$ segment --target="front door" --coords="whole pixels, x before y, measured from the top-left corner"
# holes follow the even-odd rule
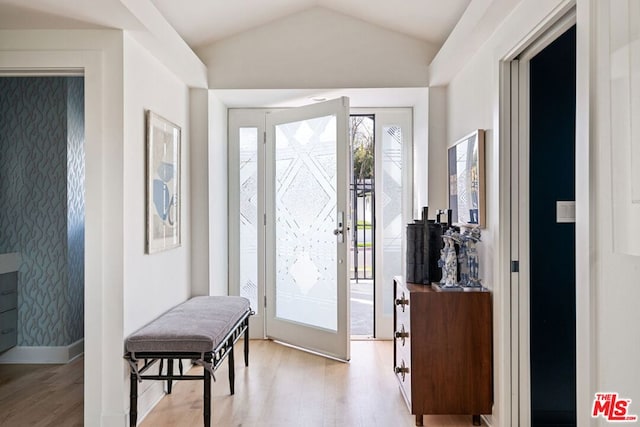
[[[342,360],[349,360],[349,318],[348,241],[347,236],[349,183],[348,179],[349,153],[348,133],[349,99],[344,97],[335,100],[293,109],[269,113],[266,118],[265,183],[266,313],[266,337]]]

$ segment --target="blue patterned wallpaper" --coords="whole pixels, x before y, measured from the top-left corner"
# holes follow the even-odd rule
[[[69,243],[78,241],[77,235],[70,238],[67,228],[67,211],[74,211],[73,224],[76,224],[83,207],[68,208],[68,201],[76,199],[67,196],[67,137],[72,141],[70,153],[81,151],[83,134],[78,127],[84,122],[76,114],[82,110],[83,99],[73,101],[73,97],[83,95],[73,78],[51,77],[0,78],[0,252],[21,252],[22,262],[19,272],[18,346],[58,346],[70,344],[83,335],[83,306],[76,303],[83,300],[83,276],[83,271],[78,271],[78,248],[69,249]],[[81,191],[81,186],[69,182],[69,191]],[[83,169],[79,169],[77,176],[83,175]],[[79,86],[83,86],[81,77]]]
[[[65,79],[67,84],[67,215],[68,269],[67,307],[68,311],[65,320],[66,331],[65,336],[67,345],[84,337],[84,220],[85,216],[84,195],[84,179],[85,173],[84,150],[84,77],[70,77]]]

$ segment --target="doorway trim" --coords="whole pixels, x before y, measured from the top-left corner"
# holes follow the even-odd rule
[[[517,345],[512,347],[518,356],[518,366],[513,369],[514,376],[513,380],[517,379],[519,425],[526,426],[531,423],[531,359],[530,334],[531,326],[530,301],[531,289],[530,276],[531,272],[530,257],[530,233],[528,228],[530,224],[530,155],[531,151],[530,138],[530,61],[576,24],[575,11],[571,11],[553,24],[550,28],[523,50],[511,63],[512,90],[511,94],[512,118],[511,122],[514,127],[512,131],[512,183],[511,187],[512,213],[512,255],[510,259],[519,261],[519,273],[512,276],[512,284],[517,297],[514,296],[512,308],[516,310],[517,315],[512,315],[512,322],[517,323]]]
[[[85,31],[92,36],[86,38],[78,37],[73,41],[68,37],[69,31],[39,31],[39,37],[23,37],[32,32],[15,30],[3,32],[3,42],[0,48],[0,70],[5,76],[23,73],[57,75],[83,69],[85,80],[85,156],[86,167],[85,182],[85,266],[84,311],[85,338],[84,367],[84,419],[86,424],[117,425],[124,419],[125,414],[122,399],[125,393],[124,379],[111,373],[122,371],[122,319],[123,308],[122,299],[122,234],[105,232],[105,224],[123,227],[113,215],[107,218],[105,204],[112,201],[112,209],[122,209],[122,199],[117,200],[122,188],[122,179],[104,179],[104,159],[122,155],[122,144],[106,144],[106,142],[122,140],[121,110],[122,98],[108,89],[123,83],[117,72],[108,72],[118,67],[118,45],[113,43],[118,35],[114,32]]]
[[[544,43],[548,44],[569,27],[577,22],[588,22],[588,6],[578,7],[575,0],[568,0],[562,2],[524,38],[513,46],[499,62],[499,188],[500,200],[499,204],[501,223],[498,231],[499,267],[497,274],[505,289],[503,304],[508,310],[500,313],[497,322],[505,325],[505,348],[510,350],[509,367],[503,371],[510,374],[510,378],[500,381],[503,410],[506,424],[520,425],[521,416],[520,409],[520,384],[521,354],[518,350],[518,343],[521,338],[520,332],[525,326],[520,324],[518,319],[521,295],[518,273],[511,273],[511,260],[518,260],[517,250],[513,247],[512,237],[517,240],[517,193],[512,193],[511,188],[518,188],[517,162],[519,154],[518,135],[522,134],[517,117],[513,113],[518,111],[511,94],[517,92],[519,82],[512,78],[513,60],[530,48],[542,49]],[[593,400],[593,387],[594,379],[592,354],[595,340],[591,337],[594,330],[592,293],[594,272],[590,264],[590,252],[593,228],[589,212],[591,201],[590,191],[592,186],[590,175],[589,118],[589,43],[589,29],[586,24],[577,35],[577,48],[576,66],[577,70],[576,171],[576,386],[576,411],[578,425],[592,425],[589,408]],[[580,107],[582,101],[584,108]]]
[[[29,346],[16,345],[0,354],[0,364],[66,364],[84,354],[84,336],[75,341],[65,345]],[[23,78],[39,79],[44,78],[64,79],[68,77],[81,77],[84,86],[84,68],[52,69],[12,69],[0,68],[0,79]],[[10,272],[18,272],[22,261],[22,253],[14,253],[9,265],[12,265]],[[69,177],[65,176],[64,181],[68,185]],[[84,302],[84,288],[85,284],[83,279],[83,300]],[[83,316],[83,331],[85,326]],[[65,155],[68,155],[68,146]],[[84,93],[82,99],[84,105]]]

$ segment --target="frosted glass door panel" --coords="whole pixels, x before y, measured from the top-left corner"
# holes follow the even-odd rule
[[[342,360],[349,360],[349,318],[348,245],[345,239],[348,207],[348,116],[349,108],[348,97],[268,114],[266,120],[265,166],[267,179],[265,187],[266,201],[266,334],[269,338]]]
[[[258,129],[254,127],[239,128],[239,163],[240,185],[240,204],[239,208],[240,232],[239,236],[240,254],[239,258],[240,272],[240,295],[249,299],[252,309],[257,312],[259,311],[258,296],[258,194]]]
[[[275,129],[275,199],[276,217],[275,221],[276,285],[276,316],[281,319],[333,331],[337,331],[337,305],[336,236],[332,233],[336,226],[336,167],[337,163],[336,142],[336,116],[325,116],[307,120],[277,125]]]
[[[402,127],[393,125],[384,125],[382,132],[382,168],[383,172],[382,183],[382,201],[383,211],[382,215],[383,229],[383,284],[384,289],[383,298],[383,313],[390,316],[393,312],[393,277],[397,275],[403,275],[402,244],[402,239],[404,228],[402,195],[403,175],[403,142]]]

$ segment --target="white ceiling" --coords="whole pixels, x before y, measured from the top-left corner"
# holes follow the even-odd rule
[[[144,7],[147,12],[159,12],[192,49],[201,48],[214,42],[305,10],[321,7],[430,43],[436,48],[440,48],[470,3],[469,0],[180,0],[11,0],[0,0],[0,29],[35,28],[49,29],[64,28],[118,28],[128,30],[139,30],[144,27],[132,11],[145,4],[158,11]]]
[[[52,29],[111,28],[128,30],[141,36],[137,39],[192,87],[206,87],[206,67],[194,52],[218,41],[313,8],[322,8],[424,41],[440,52],[434,58],[439,74],[434,84],[441,85],[459,69],[462,61],[486,40],[502,17],[506,16],[520,0],[243,0],[0,0],[0,29]]]
[[[0,29],[77,29],[100,28],[116,28],[130,30],[140,30],[145,28],[131,13],[121,0],[66,0],[62,1],[56,0],[0,0]]]
[[[199,48],[216,41],[268,23],[292,14],[316,7],[323,7],[430,43],[440,48],[471,0],[287,0],[151,0],[166,19],[192,48]]]

